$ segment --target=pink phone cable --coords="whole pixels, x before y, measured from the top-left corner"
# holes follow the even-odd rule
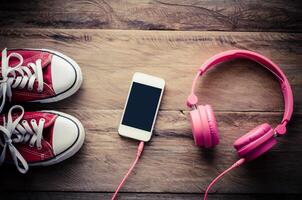
[[[143,151],[144,147],[144,143],[142,140],[139,144],[136,156],[136,158],[126,174],[125,175],[121,182],[117,188],[111,200],[115,200],[117,197],[118,193],[126,181],[126,180],[129,176],[136,165]]]
[[[207,200],[208,195],[209,191],[214,184],[222,177],[229,172],[235,168],[240,166],[246,161],[244,160],[246,159],[242,158],[236,162],[230,167],[217,176],[209,185],[206,190],[205,194],[204,195],[204,200]]]

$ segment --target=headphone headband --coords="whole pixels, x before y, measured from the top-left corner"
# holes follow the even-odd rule
[[[218,54],[212,57],[205,62],[200,68],[193,82],[191,92],[187,100],[187,106],[192,107],[198,103],[198,99],[195,93],[195,89],[196,83],[200,76],[208,70],[213,67],[223,62],[228,61],[239,58],[243,58],[248,59],[254,61],[258,63],[270,71],[278,78],[283,96],[284,100],[284,111],[283,118],[280,124],[275,129],[276,133],[282,135],[286,133],[286,127],[285,127],[287,123],[290,119],[292,115],[293,111],[293,96],[291,87],[288,80],[285,75],[280,68],[276,64],[266,57],[254,52],[246,50],[230,50]]]

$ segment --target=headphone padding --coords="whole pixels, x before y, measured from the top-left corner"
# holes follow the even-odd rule
[[[239,138],[234,142],[234,146],[237,150],[250,143],[262,136],[266,133],[271,129],[271,126],[269,124],[265,123],[256,127],[244,135]]]
[[[197,109],[195,110],[190,111],[190,118],[192,130],[192,132],[195,144],[198,146],[203,146],[203,142],[202,129],[201,121],[199,113],[199,112]]]
[[[212,108],[210,105],[205,105],[205,108],[207,116],[209,126],[211,135],[212,137],[212,145],[213,147],[219,144],[219,138],[217,122]]]
[[[214,147],[215,146],[219,143],[218,132],[217,124],[215,118],[212,108],[210,105],[199,105],[196,110],[194,110],[190,111],[190,118],[192,129],[193,137],[196,145],[201,147],[210,148]]]
[[[211,148],[212,146],[212,137],[210,131],[210,126],[209,124],[205,106],[199,104],[198,109],[201,121],[202,127],[203,144],[205,148]]]
[[[258,126],[246,134],[235,141],[234,146],[238,153],[238,154],[241,158],[245,158],[248,160],[252,160],[258,157],[269,150],[270,149],[276,144],[276,140],[274,137],[274,131],[269,124],[266,123],[259,126]]]
[[[255,149],[251,151],[247,154],[246,153],[245,158],[248,160],[246,161],[250,161],[257,158],[265,153],[271,149],[277,142],[275,138],[273,137],[271,138],[259,146]]]

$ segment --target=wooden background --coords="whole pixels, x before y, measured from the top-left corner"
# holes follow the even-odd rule
[[[70,98],[61,102],[45,105],[34,104],[26,105],[27,110],[54,109],[71,114],[79,118],[84,125],[87,133],[84,146],[76,156],[58,165],[44,168],[34,168],[26,175],[20,175],[13,166],[1,166],[0,171],[0,199],[34,200],[109,199],[134,158],[138,142],[119,137],[117,133],[117,128],[133,73],[137,71],[161,77],[166,80],[166,89],[156,125],[153,139],[146,146],[143,156],[134,172],[125,185],[119,199],[128,200],[142,199],[175,200],[185,199],[196,200],[201,198],[201,194],[212,179],[238,159],[232,145],[233,141],[257,125],[266,121],[275,126],[282,117],[283,105],[278,83],[268,71],[249,61],[239,60],[227,63],[209,72],[199,83],[198,95],[203,103],[210,103],[215,111],[221,137],[221,144],[213,150],[203,150],[194,146],[187,115],[189,110],[184,105],[194,76],[199,66],[209,57],[225,50],[241,48],[256,51],[270,58],[283,69],[293,88],[295,103],[295,111],[286,136],[279,139],[279,144],[264,156],[233,171],[220,181],[213,189],[209,199],[218,200],[229,199],[301,199],[302,183],[301,157],[302,149],[302,70],[301,66],[302,54],[302,3],[297,0],[288,1],[278,0],[263,1],[259,0],[173,0],[51,0],[47,1],[1,0],[0,5],[0,48],[29,47],[55,49],[75,59],[82,68],[84,75],[84,84],[77,94]]]

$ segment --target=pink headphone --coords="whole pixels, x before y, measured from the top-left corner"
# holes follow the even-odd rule
[[[204,200],[207,198],[207,194],[210,188],[219,178],[232,169],[240,165],[246,161],[249,161],[255,159],[269,150],[276,144],[276,136],[283,135],[286,133],[286,126],[292,116],[293,108],[293,94],[289,82],[283,72],[277,65],[267,58],[255,52],[244,50],[229,50],[216,55],[206,61],[200,68],[195,78],[194,79],[190,95],[187,99],[187,105],[194,110],[189,112],[192,126],[192,131],[195,143],[198,146],[208,148],[212,148],[219,144],[219,138],[217,125],[212,107],[209,105],[197,105],[198,99],[195,93],[195,89],[196,83],[200,76],[204,74],[209,69],[223,62],[239,58],[245,58],[257,62],[272,72],[279,80],[284,100],[284,112],[282,121],[273,129],[267,122],[256,127],[246,134],[237,139],[234,143],[234,146],[238,153],[238,154],[241,159],[220,175],[210,184],[205,194]]]

